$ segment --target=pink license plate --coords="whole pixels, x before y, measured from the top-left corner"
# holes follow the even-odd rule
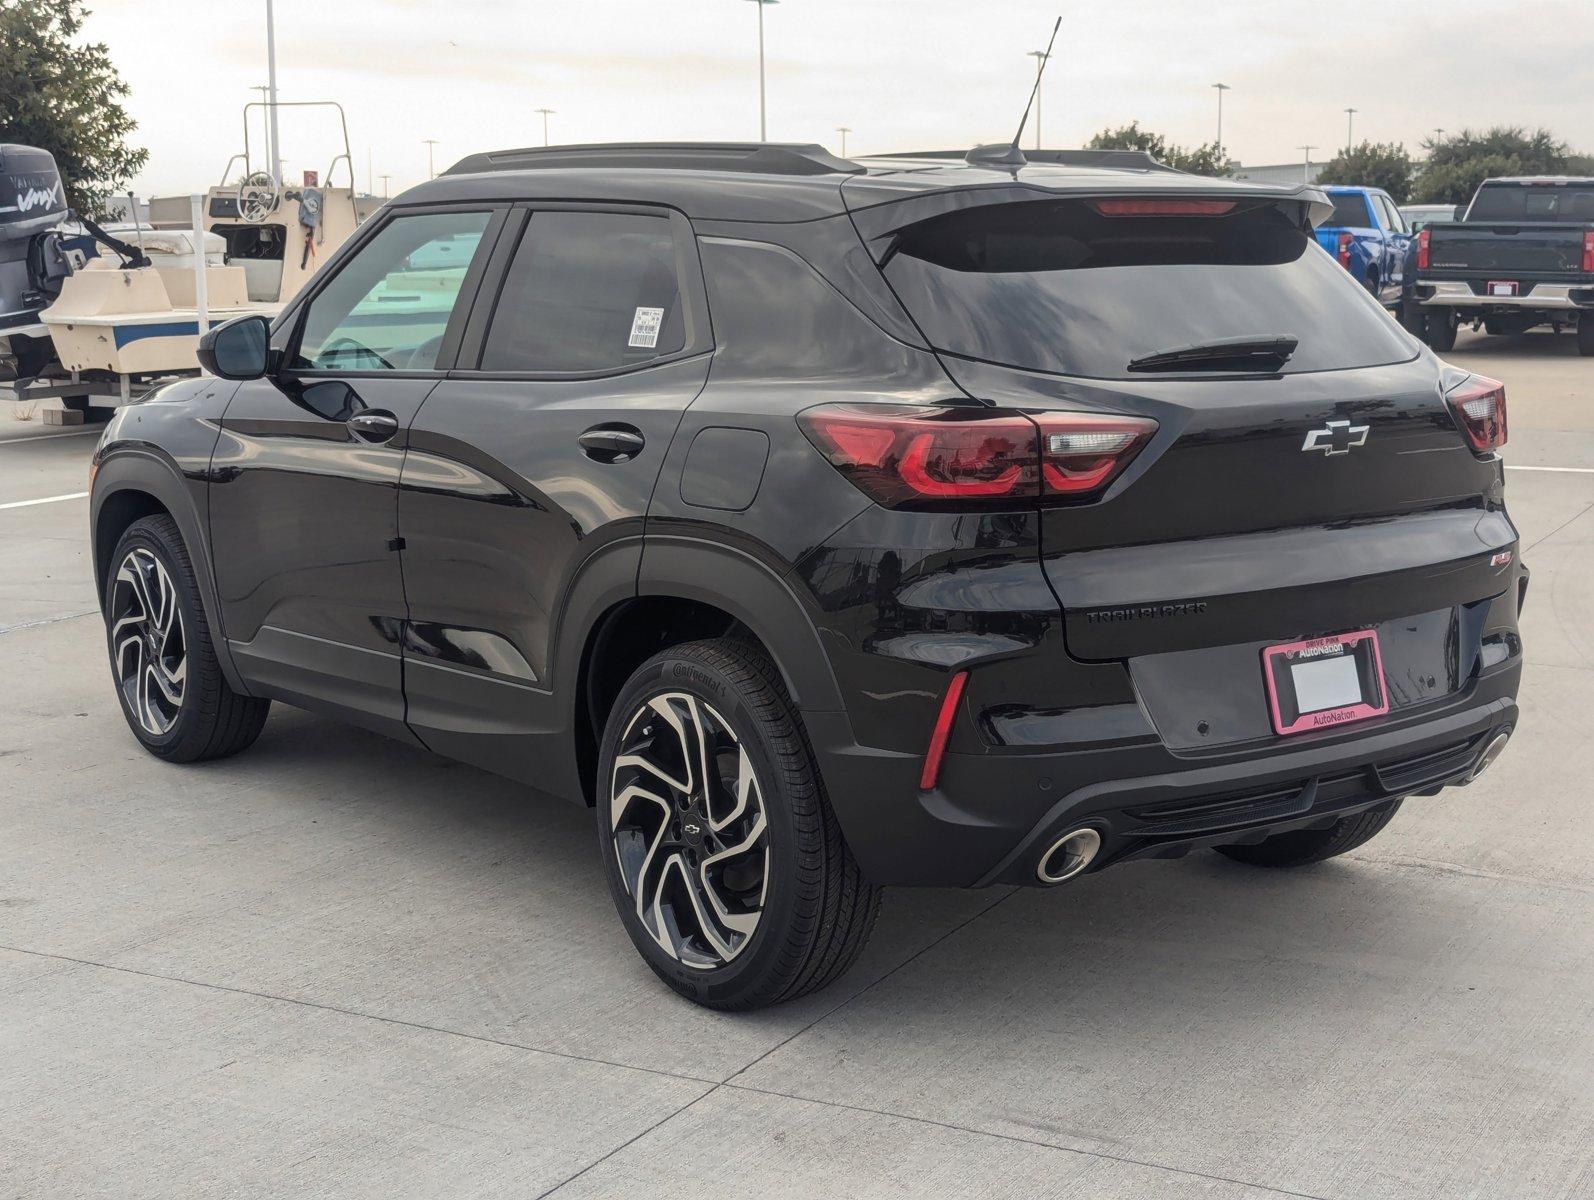
[[[1295,734],[1385,715],[1389,707],[1383,680],[1381,659],[1376,632],[1370,629],[1266,647],[1262,652],[1263,670],[1273,727],[1281,735]]]
[[[1519,283],[1515,281],[1502,281],[1494,280],[1487,282],[1487,294],[1491,296],[1512,297],[1519,295],[1520,289]]]

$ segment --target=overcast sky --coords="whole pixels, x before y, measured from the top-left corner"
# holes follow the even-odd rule
[[[1435,126],[1543,123],[1584,150],[1594,150],[1594,9],[1586,0],[1531,5],[1460,0],[1439,4],[1133,0],[1069,5],[1042,95],[1045,144],[1072,148],[1103,127],[1135,119],[1183,144],[1212,140],[1216,124],[1215,82],[1227,82],[1223,141],[1244,164],[1300,161],[1300,144],[1314,142],[1317,161],[1345,142],[1347,105],[1357,107],[1356,138],[1401,141],[1414,151]],[[278,75],[281,100],[337,99],[346,107],[359,185],[388,172],[395,192],[427,175],[426,138],[435,138],[438,171],[470,151],[541,143],[540,107],[550,107],[553,141],[757,139],[756,9],[750,0],[276,0]],[[834,126],[850,125],[849,152],[955,147],[1012,137],[1035,62],[1059,7],[1055,0],[783,0],[766,9],[770,140],[839,142]],[[265,0],[99,0],[86,32],[106,44],[132,90],[129,105],[151,159],[136,188],[143,195],[197,191],[218,181],[227,158],[242,147],[242,107],[266,79]],[[291,177],[307,167],[325,171],[338,145],[332,116],[285,113],[281,138]]]

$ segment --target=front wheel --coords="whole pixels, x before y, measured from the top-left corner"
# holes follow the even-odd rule
[[[110,660],[118,698],[131,731],[148,752],[172,762],[190,762],[224,757],[242,751],[258,737],[268,713],[269,701],[237,694],[228,686],[217,660],[191,560],[176,524],[170,516],[159,514],[137,520],[123,533],[113,552],[104,605]]]
[[[800,996],[825,986],[846,971],[862,950],[877,916],[881,895],[861,876],[828,803],[797,714],[774,666],[759,648],[729,638],[669,648],[640,666],[611,710],[601,747],[596,810],[601,853],[618,912],[638,952],[667,985],[700,1005],[723,1010],[749,1010]]]
[[[1401,807],[1401,799],[1396,799],[1341,819],[1328,828],[1292,831],[1276,835],[1254,844],[1218,846],[1218,852],[1232,859],[1249,865],[1277,868],[1299,867],[1316,863],[1341,855],[1364,844],[1384,829]]]

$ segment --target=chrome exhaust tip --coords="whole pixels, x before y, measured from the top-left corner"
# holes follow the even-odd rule
[[[1060,883],[1084,871],[1095,858],[1101,847],[1102,837],[1094,828],[1082,827],[1066,834],[1055,841],[1042,857],[1037,866],[1037,876],[1041,882],[1048,884]]]
[[[1480,752],[1465,778],[1465,782],[1470,783],[1478,778],[1499,756],[1510,739],[1510,730],[1502,731],[1491,738]]]

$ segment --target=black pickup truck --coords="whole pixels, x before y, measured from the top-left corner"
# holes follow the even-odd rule
[[[1459,325],[1470,323],[1498,335],[1518,334],[1539,325],[1575,329],[1581,354],[1594,357],[1594,178],[1554,177],[1514,177],[1485,180],[1459,222],[1429,224],[1419,232],[1416,244],[1416,283],[1405,315],[1407,326],[1440,352],[1452,349]]]

